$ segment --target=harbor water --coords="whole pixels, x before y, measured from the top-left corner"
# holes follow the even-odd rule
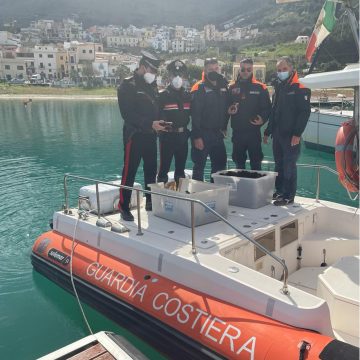
[[[87,329],[75,298],[42,276],[32,270],[30,255],[33,242],[43,232],[49,230],[49,222],[54,211],[61,209],[64,202],[63,175],[69,173],[105,180],[115,180],[120,177],[123,160],[122,137],[122,122],[116,101],[57,101],[36,99],[26,106],[19,100],[0,100],[0,287],[0,359],[34,359],[87,335]],[[164,359],[157,351],[125,329],[120,327],[85,304],[84,309],[93,331],[110,330],[124,336],[151,359]],[[355,206],[348,198],[346,191],[339,185],[335,175],[322,171],[320,198]],[[300,168],[298,179],[298,195],[315,197],[317,175],[315,170]],[[334,155],[303,148],[299,163],[320,164],[335,168]],[[75,206],[78,189],[86,183],[70,182],[71,201]],[[272,160],[271,145],[264,145],[265,160]],[[143,183],[142,170],[140,166],[136,181]],[[231,141],[227,139],[228,157],[231,157]],[[192,164],[189,156],[187,167],[191,168]]]

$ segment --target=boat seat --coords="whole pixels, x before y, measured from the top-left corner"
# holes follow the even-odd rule
[[[299,289],[316,296],[317,292],[318,281],[319,275],[323,274],[327,267],[304,267],[291,274],[288,279],[288,283],[293,286]]]
[[[327,301],[330,310],[331,320],[335,333],[343,334],[343,337],[352,337],[359,342],[359,306],[360,302],[359,295],[359,274],[360,256],[347,256],[341,258],[323,273],[319,275],[319,279],[317,291],[317,295]]]

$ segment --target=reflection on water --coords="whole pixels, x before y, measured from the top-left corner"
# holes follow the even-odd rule
[[[123,160],[122,141],[122,123],[116,101],[99,102],[49,101],[33,100],[31,106],[24,107],[22,100],[17,101],[0,101],[0,244],[1,248],[0,257],[0,353],[4,359],[33,359],[86,335],[86,330],[74,297],[41,276],[33,273],[29,258],[32,244],[36,237],[48,229],[48,223],[54,210],[60,209],[64,201],[63,192],[63,176],[66,172],[90,177],[108,180],[116,179],[121,173]],[[153,359],[161,359],[160,355],[148,346],[89,307],[84,307],[91,325],[96,332],[105,329],[121,333]],[[321,198],[350,204],[345,191],[337,183],[334,175],[322,173]],[[302,168],[299,172],[299,195],[314,196],[315,190],[316,172]],[[334,167],[333,155],[303,149],[301,163],[323,164]],[[70,190],[74,201],[78,188],[82,183],[71,183]],[[265,159],[272,160],[270,146],[264,146]],[[136,180],[143,183],[141,167]],[[227,140],[228,155],[232,144]],[[191,168],[191,162],[188,158],[187,167]]]

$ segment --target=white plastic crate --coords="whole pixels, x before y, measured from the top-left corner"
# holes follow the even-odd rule
[[[103,214],[112,212],[118,209],[118,205],[120,192],[120,188],[113,186],[105,184],[99,184],[98,187],[99,191],[100,213]],[[94,213],[97,213],[96,185],[88,185],[80,188],[79,195],[82,198],[87,198],[85,199],[80,199],[80,207],[85,210],[93,210]],[[135,208],[137,205],[137,199],[136,192],[132,191],[130,206]],[[142,185],[138,183],[134,183],[133,187],[135,188],[142,189]],[[112,181],[110,182],[117,185],[121,185],[121,180]],[[143,199],[143,194],[144,193],[140,192],[140,198],[141,204]]]
[[[164,196],[152,194],[152,208],[154,215],[186,226],[191,227],[191,202],[179,199],[170,198],[165,195],[175,195],[184,198],[190,198],[202,201],[212,209],[221,215],[226,218],[228,214],[229,190],[228,186],[218,186],[214,184],[188,179],[181,179],[179,191],[165,189],[163,183],[151,184],[149,185],[152,191],[164,194]],[[194,214],[195,226],[202,225],[220,220],[207,209],[196,203],[194,209]]]
[[[169,171],[167,175],[168,175],[168,182],[171,182],[175,181],[175,172],[173,171]],[[185,174],[185,178],[191,179],[192,177],[192,170],[188,169],[186,169],[184,170]]]
[[[218,185],[224,185],[228,186],[230,191],[229,198],[230,205],[248,208],[258,208],[271,203],[277,173],[268,171],[257,171],[237,169],[232,169],[230,170],[225,170],[212,174],[212,178],[214,179],[214,183]],[[244,171],[251,173],[258,173],[265,176],[256,179],[250,178],[221,175],[233,171],[231,172]]]

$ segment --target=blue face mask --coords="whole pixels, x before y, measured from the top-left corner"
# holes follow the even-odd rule
[[[277,75],[280,80],[283,81],[287,79],[288,79],[290,74],[289,71],[285,71],[287,72],[277,72]]]

